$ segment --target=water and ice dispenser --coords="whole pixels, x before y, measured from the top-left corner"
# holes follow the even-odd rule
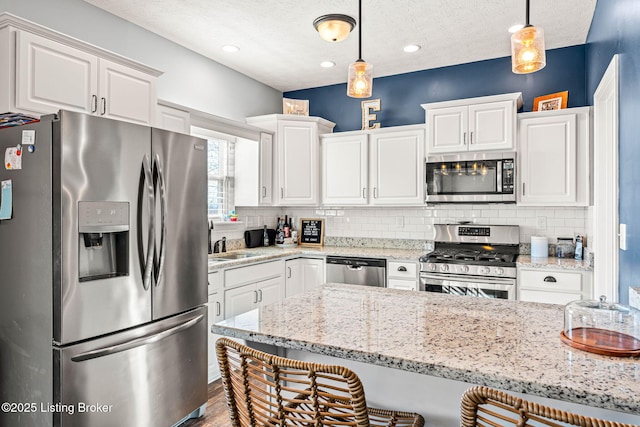
[[[79,278],[81,282],[101,279],[118,276],[125,276],[129,274],[129,233],[130,229],[129,216],[129,202],[84,202],[80,201],[78,205],[78,214],[79,236],[78,241],[79,263]]]

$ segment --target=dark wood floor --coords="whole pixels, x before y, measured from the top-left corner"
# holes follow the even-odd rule
[[[206,412],[204,416],[196,420],[189,420],[179,427],[230,427],[232,423],[230,423],[221,380],[217,380],[209,384],[208,393],[208,398]]]

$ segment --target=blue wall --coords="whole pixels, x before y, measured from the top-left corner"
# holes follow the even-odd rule
[[[640,228],[640,168],[637,164],[640,160],[640,148],[638,126],[640,115],[640,3],[636,0],[607,0],[597,2],[594,16],[587,40],[587,90],[589,103],[593,104],[593,94],[613,55],[620,54],[619,117],[619,210],[620,222],[627,224],[627,251],[620,251],[620,270],[619,279],[620,301],[628,304],[628,286],[640,286],[640,247],[637,238]]]
[[[565,90],[569,91],[568,107],[587,106],[585,66],[586,54],[585,44],[569,47],[547,51],[547,66],[541,71],[527,75],[517,75],[511,72],[511,61],[508,57],[379,78],[374,79],[372,99],[381,99],[382,111],[377,114],[382,127],[424,123],[426,114],[419,104],[457,99],[516,92],[523,92],[523,111],[531,111],[534,97]],[[308,99],[310,115],[322,117],[336,123],[335,132],[357,130],[361,128],[361,100],[346,97],[346,83],[283,93],[285,98]]]

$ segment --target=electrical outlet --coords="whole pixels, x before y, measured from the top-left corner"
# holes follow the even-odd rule
[[[536,228],[539,229],[547,229],[547,217],[543,216],[538,216],[537,219]]]
[[[627,234],[626,229],[626,224],[619,224],[619,246],[620,250],[627,250],[626,239]]]

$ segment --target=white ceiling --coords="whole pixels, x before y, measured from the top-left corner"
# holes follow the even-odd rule
[[[287,91],[346,82],[348,64],[358,59],[357,26],[346,41],[331,44],[321,39],[312,25],[314,19],[324,14],[341,13],[357,18],[358,0],[84,0],[90,3],[281,91]],[[374,65],[374,77],[379,77],[488,59],[509,56],[510,50],[508,27],[524,21],[525,0],[362,0],[363,59]],[[530,17],[531,24],[544,28],[547,50],[585,43],[597,0],[532,0]],[[404,53],[402,49],[407,44],[421,44],[422,49],[413,54]],[[221,47],[228,44],[237,45],[241,51],[234,53],[223,52]],[[333,61],[337,65],[330,69],[320,68],[321,61]]]

